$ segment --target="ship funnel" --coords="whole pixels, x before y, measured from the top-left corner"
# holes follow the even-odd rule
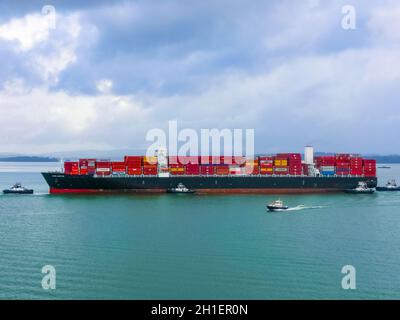
[[[315,164],[314,163],[314,150],[312,146],[306,146],[304,150],[305,163],[309,165]]]

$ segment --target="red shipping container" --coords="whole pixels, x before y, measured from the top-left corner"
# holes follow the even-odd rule
[[[196,164],[189,164],[185,165],[185,170],[187,175],[199,175],[200,173],[200,165]]]
[[[144,165],[143,168],[145,170],[157,170],[158,168],[158,166],[156,165]]]
[[[134,165],[129,165],[125,167],[127,167],[127,169],[142,169],[142,166]]]
[[[259,167],[262,168],[273,168],[274,166],[273,164],[267,163],[263,163],[259,164]]]
[[[181,164],[171,164],[170,163],[169,168],[185,168],[185,165]]]
[[[126,165],[127,168],[140,168],[143,166],[140,164],[136,163],[132,163],[128,162]]]
[[[109,161],[96,161],[96,167],[98,168],[102,168],[111,167],[111,162]]]
[[[247,166],[243,168],[245,168],[244,170],[245,174],[250,175],[256,175],[260,173],[260,167],[258,165],[254,165],[252,166]]]
[[[157,171],[157,167],[153,168],[155,167],[148,167],[144,166],[143,169],[143,171]]]
[[[215,173],[215,167],[210,165],[202,165],[200,166],[201,174],[204,175],[214,175]]]
[[[186,171],[186,175],[200,175],[200,171]]]
[[[169,173],[172,175],[185,175],[185,172],[183,171],[174,171]]]
[[[273,173],[273,171],[264,171],[260,170],[259,174],[264,175],[272,175]]]
[[[126,171],[126,167],[125,162],[112,162],[111,165],[112,171],[115,172],[124,172]]]
[[[301,158],[301,154],[299,153],[277,153],[276,156],[278,158],[286,158],[290,159],[288,158],[296,159]]]
[[[169,156],[168,158],[168,162],[170,165],[173,164],[182,164],[180,165],[187,164],[198,164],[199,162],[199,157],[197,156]]]
[[[336,154],[335,156],[337,160],[344,161],[349,161],[349,160],[351,156],[350,154]]]
[[[200,168],[200,165],[198,164],[188,164],[184,166],[188,169],[195,169]]]
[[[286,156],[278,156],[278,155],[273,159],[276,160],[287,160],[288,162],[289,158]]]
[[[218,175],[228,175],[229,173],[229,166],[227,165],[216,165],[215,168],[215,173]]]
[[[267,161],[274,160],[274,156],[260,156],[258,157],[259,161]]]
[[[99,176],[108,176],[112,173],[110,172],[97,172],[95,173]]]
[[[145,175],[157,175],[158,172],[153,170],[145,170],[145,169],[141,172]]]
[[[301,154],[299,153],[278,153],[276,156],[277,159],[286,159],[290,161],[300,161],[301,163]]]
[[[320,156],[315,158],[315,162],[317,165],[318,166],[334,166],[336,162],[336,160],[335,156]]]
[[[67,175],[68,174],[72,171],[75,170],[79,170],[79,163],[77,162],[68,161],[64,162],[64,171]]]
[[[142,165],[143,163],[142,159],[137,159],[139,160],[129,160],[125,161],[126,166],[127,165],[131,164],[138,165]]]
[[[79,166],[82,167],[87,167],[88,165],[88,160],[84,159],[80,159],[79,162]]]
[[[127,175],[141,175],[142,173],[142,168],[140,167],[128,167],[127,173],[129,174]]]
[[[376,168],[376,160],[364,160],[363,163],[364,167],[367,167]]]
[[[142,163],[143,157],[144,156],[125,156],[124,158],[124,162],[126,163],[131,162],[133,162],[138,163],[136,162]]]
[[[302,161],[300,160],[295,159],[297,160],[289,160],[288,164],[291,165],[300,165],[301,167]]]

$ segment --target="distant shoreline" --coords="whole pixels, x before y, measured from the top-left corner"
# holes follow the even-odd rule
[[[0,158],[0,162],[59,162],[59,159],[51,157],[47,157],[29,156],[15,156],[13,157],[4,157]]]

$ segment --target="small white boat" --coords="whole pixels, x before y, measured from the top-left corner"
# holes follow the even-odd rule
[[[270,212],[285,211],[289,209],[289,207],[284,205],[282,200],[278,199],[279,200],[276,200],[267,205],[267,208]]]
[[[400,191],[400,186],[397,186],[396,181],[392,179],[391,181],[390,179],[384,187],[377,187],[376,190],[379,191]]]
[[[186,186],[181,183],[180,183],[176,186],[178,187],[167,189],[167,193],[193,193],[196,191],[187,188]]]
[[[355,194],[371,194],[375,192],[377,190],[374,188],[370,188],[368,187],[366,182],[360,181],[357,187],[353,189],[347,189],[343,192]]]
[[[6,194],[33,194],[34,191],[32,189],[28,189],[24,187],[19,183],[15,183],[11,188],[3,190],[3,193]]]

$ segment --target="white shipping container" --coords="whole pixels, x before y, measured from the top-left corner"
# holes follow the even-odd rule
[[[229,169],[231,171],[235,171],[240,172],[241,170],[241,168],[237,166],[230,166]]]
[[[110,172],[110,168],[97,168],[96,171],[99,172]]]
[[[334,171],[335,169],[335,167],[333,166],[321,166],[321,171]]]

